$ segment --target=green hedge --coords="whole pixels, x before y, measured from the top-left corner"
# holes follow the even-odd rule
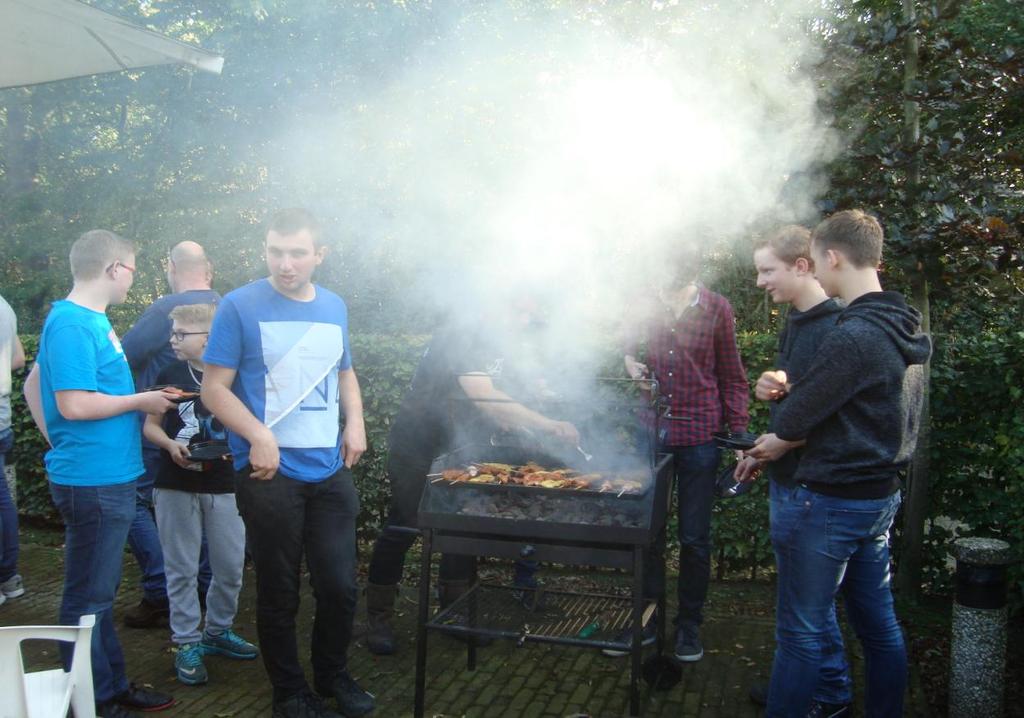
[[[1016,327],[1012,329],[966,332],[953,337],[936,337],[937,360],[932,367],[932,436],[931,469],[932,495],[929,532],[926,537],[925,579],[933,590],[947,589],[952,576],[946,564],[951,540],[959,536],[985,536],[1006,539],[1015,551],[1017,563],[1010,568],[1011,599],[1019,609],[1024,595],[1024,407],[1024,332]]]
[[[12,427],[14,431],[13,461],[17,474],[17,500],[19,513],[30,517],[51,521],[59,521],[59,517],[50,499],[43,462],[43,456],[47,448],[46,443],[36,428],[23,398],[23,381],[35,358],[38,347],[38,336],[20,335],[27,357],[25,369],[15,373],[12,391]]]
[[[769,520],[766,481],[758,480],[750,491],[740,497],[716,502],[712,516],[712,539],[715,549],[717,577],[722,578],[733,573],[741,573],[756,579],[759,569],[770,568],[774,562],[768,530]],[[751,387],[763,371],[772,368],[777,342],[775,335],[760,333],[740,333],[737,338]],[[750,430],[760,433],[767,429],[768,417],[767,404],[752,399],[750,403],[751,419]]]
[[[368,436],[368,450],[356,471],[362,506],[360,528],[363,533],[375,531],[386,513],[388,492],[385,475],[385,464],[389,426],[428,338],[421,336],[358,335],[352,337],[353,354],[356,358],[363,396]],[[14,461],[17,468],[18,500],[19,512],[26,516],[45,521],[59,522],[59,517],[51,502],[42,460],[47,446],[33,423],[22,396],[22,383],[27,371],[16,374],[12,396],[13,427],[15,432]],[[34,336],[22,336],[30,367],[38,347],[38,339]]]
[[[932,371],[932,494],[925,573],[929,589],[947,589],[951,573],[946,563],[951,535],[981,535],[1001,537],[1012,542],[1019,559],[1024,557],[1024,413],[1020,409],[1024,376],[1024,331],[981,331],[955,339],[938,336]],[[392,335],[355,335],[352,342],[364,398],[369,448],[355,474],[362,503],[359,530],[364,539],[374,536],[387,510],[388,491],[385,469],[388,429],[427,340],[424,336]],[[765,484],[759,481],[747,496],[717,503],[712,519],[718,572],[721,576],[739,573],[752,576],[772,565]],[[44,447],[20,396],[20,377],[16,377],[14,402],[15,458],[18,473],[19,509],[24,515],[57,521],[49,496],[41,460]],[[775,344],[774,335],[744,332],[737,337],[751,381],[771,365]],[[1019,605],[1024,589],[1024,565],[1019,563],[1010,570],[1015,602]],[[752,430],[763,430],[767,421],[766,406],[752,401]],[[24,337],[27,353],[34,356],[36,344],[34,337]],[[617,360],[609,358],[608,367],[617,366]]]
[[[375,534],[387,512],[389,491],[386,475],[387,437],[390,425],[428,338],[424,336],[392,335],[353,335],[352,344],[363,396],[368,436],[368,450],[355,472],[362,507],[359,524],[360,537],[369,538]],[[765,487],[758,485],[747,497],[717,504],[713,517],[719,572],[752,571],[772,564],[767,532],[767,507],[764,499]],[[46,447],[34,426],[22,399],[20,378],[16,378],[14,402],[15,430],[15,462],[18,472],[19,509],[22,514],[47,521],[59,522],[50,498],[41,459]],[[774,336],[743,333],[738,339],[752,380],[769,366],[775,343]],[[767,413],[763,405],[752,404],[753,426],[760,430],[766,425]],[[27,354],[34,359],[37,343],[35,337],[24,337]],[[620,366],[620,359],[612,357],[606,362],[609,368]]]

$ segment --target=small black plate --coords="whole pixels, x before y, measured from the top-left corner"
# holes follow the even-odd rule
[[[171,400],[175,403],[182,403],[188,401],[193,401],[199,398],[200,387],[196,385],[176,384],[165,384],[161,385],[156,385],[144,388],[139,391],[143,392],[156,391],[170,388],[194,394],[194,396],[185,396],[173,399]]]
[[[230,450],[227,442],[213,441],[211,442],[200,442],[189,447],[189,459],[197,461],[211,461],[220,460],[224,457],[230,455]]]
[[[746,450],[752,448],[755,444],[758,435],[750,432],[715,432],[711,436],[719,447],[736,450]]]

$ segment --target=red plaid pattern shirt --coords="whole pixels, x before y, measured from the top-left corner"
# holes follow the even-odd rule
[[[712,441],[712,433],[727,428],[733,431],[746,431],[749,421],[749,389],[745,370],[736,344],[734,315],[731,305],[724,297],[699,285],[695,300],[677,319],[669,308],[658,302],[650,321],[641,330],[646,336],[646,353],[644,361],[659,383],[660,392],[668,403],[668,416],[661,421],[667,431],[666,446],[692,446]],[[627,347],[627,353],[636,354]]]

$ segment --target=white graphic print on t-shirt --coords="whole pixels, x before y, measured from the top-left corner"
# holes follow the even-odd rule
[[[260,322],[261,341],[266,372],[264,423],[271,428],[281,448],[323,448],[336,446],[339,428],[339,409],[337,376],[338,366],[345,349],[341,326],[328,323],[288,321]]]
[[[178,405],[178,414],[183,425],[178,431],[175,440],[187,445],[190,439],[199,432],[199,424],[194,411],[194,401],[185,401]]]

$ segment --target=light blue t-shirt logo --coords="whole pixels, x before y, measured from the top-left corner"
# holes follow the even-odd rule
[[[294,321],[259,322],[264,362],[266,368],[264,421],[272,430],[281,448],[315,448],[334,447],[337,443],[339,428],[339,400],[337,382],[338,365],[344,352],[342,328],[336,324]]]

